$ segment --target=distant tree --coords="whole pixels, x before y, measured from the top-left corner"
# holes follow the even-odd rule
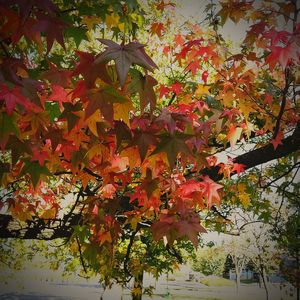
[[[198,249],[194,258],[193,257],[192,265],[192,269],[195,271],[200,272],[207,276],[210,275],[222,276],[223,275],[226,258],[226,255],[221,247],[209,247],[205,249]]]

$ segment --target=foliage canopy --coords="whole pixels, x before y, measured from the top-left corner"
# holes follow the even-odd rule
[[[1,54],[0,85],[1,209],[2,207],[0,238],[13,238],[50,240],[64,237],[75,255],[79,255],[84,269],[91,268],[108,283],[112,279],[124,282],[144,271],[152,272],[156,276],[182,259],[180,249],[198,245],[198,236],[209,228],[227,232],[237,228],[230,216],[230,208],[235,207],[257,213],[259,220],[269,221],[271,217],[269,200],[264,195],[273,187],[278,195],[291,198],[299,190],[294,174],[299,165],[298,159],[300,140],[299,111],[299,89],[300,25],[298,21],[299,7],[297,1],[235,1],[210,2],[205,9],[205,20],[201,23],[187,21],[179,27],[174,20],[175,3],[168,1],[149,1],[142,4],[135,0],[118,1],[14,0],[0,0],[0,36]],[[229,22],[249,24],[244,40],[237,47],[222,37],[222,27]],[[291,179],[285,188],[279,181],[286,178]],[[266,162],[271,162],[264,168],[257,168]]]

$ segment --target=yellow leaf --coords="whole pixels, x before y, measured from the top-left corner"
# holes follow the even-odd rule
[[[250,196],[246,191],[246,184],[242,183],[239,183],[237,186],[238,193],[238,197],[240,201],[244,208],[247,208],[249,206],[250,202]]]
[[[200,97],[204,95],[205,94],[206,94],[210,95],[209,88],[210,90],[210,86],[207,86],[200,84],[199,83],[195,92],[195,96]]]
[[[101,144],[96,144],[92,146],[86,154],[86,155],[90,161],[93,157],[97,156],[101,157],[99,158],[101,159],[107,155],[108,155],[108,148]]]
[[[101,245],[106,242],[111,243],[112,243],[112,239],[111,235],[109,231],[107,231],[105,232],[100,235],[100,239],[101,241],[100,243]]]
[[[127,101],[129,102],[121,103],[114,103],[114,119],[116,120],[120,120],[124,121],[130,128],[129,116],[129,113],[132,109],[133,107],[131,101]]]
[[[112,13],[113,14],[107,15],[106,14],[105,22],[109,30],[112,26],[113,27],[119,28],[120,31],[124,31],[124,23],[122,23],[119,21],[120,17],[119,16]]]
[[[42,213],[41,218],[46,219],[51,219],[55,218],[57,210],[54,208],[50,208],[52,209],[48,209],[46,210]]]
[[[93,28],[95,24],[99,24],[101,22],[101,18],[96,16],[83,16],[82,21],[83,24],[87,25],[87,26],[89,30],[93,29]]]
[[[239,107],[241,112],[245,115],[246,119],[248,118],[250,113],[253,112],[257,111],[251,106],[252,103],[249,97],[248,99],[244,100],[239,100]]]
[[[229,130],[228,135],[227,133],[227,138],[229,141],[232,149],[234,147],[238,139],[240,139],[242,131],[242,128],[238,127],[235,127],[235,126],[231,124]]]
[[[250,197],[248,193],[243,193],[239,195],[240,202],[241,202],[244,208],[247,208],[249,206],[250,202]]]
[[[17,219],[21,221],[33,220],[32,219],[32,214],[29,212],[19,212],[17,215]],[[12,215],[15,217],[15,216],[13,213]]]
[[[97,109],[86,121],[86,123],[88,127],[93,134],[98,137],[97,126],[97,122],[100,122],[101,120],[101,118],[99,110]]]

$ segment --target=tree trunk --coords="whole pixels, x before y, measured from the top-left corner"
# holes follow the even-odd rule
[[[133,290],[136,292],[134,293],[132,293],[132,300],[142,300],[142,296],[143,282],[143,271],[141,271],[138,275],[134,277],[134,283]],[[140,291],[140,293],[135,293],[137,292],[135,291]]]
[[[267,284],[267,280],[265,272],[263,267],[261,267],[260,270],[261,275],[265,291],[266,295],[266,300],[270,299],[269,298],[269,293]]]
[[[239,292],[240,284],[240,280],[242,269],[237,267],[235,268],[236,276],[236,291],[238,295]]]
[[[296,282],[297,298],[295,299],[300,300],[300,277],[299,279],[300,275],[299,277],[300,273],[299,275],[300,265],[299,257],[299,253],[298,251],[296,258],[296,275],[297,277]]]

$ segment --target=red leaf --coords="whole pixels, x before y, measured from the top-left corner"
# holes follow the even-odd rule
[[[182,90],[182,84],[178,82],[176,82],[170,85],[170,90],[174,92],[176,95],[177,96],[179,95]]]
[[[12,90],[8,90],[10,89],[4,84],[0,84],[0,101],[5,101],[7,114],[11,115],[16,106],[16,104],[19,104],[25,108],[29,108],[30,103],[26,98],[21,95],[19,88],[15,86]]]
[[[43,166],[45,162],[45,160],[48,160],[49,158],[49,156],[47,152],[43,150],[41,151],[40,151],[35,148],[33,148],[32,151],[33,151],[33,155],[31,161],[38,161],[41,166]]]
[[[163,23],[155,22],[151,25],[151,31],[152,33],[157,35],[160,38],[162,36],[162,32],[166,30],[165,29]]]
[[[235,163],[234,162],[233,167],[231,171],[231,173],[237,172],[237,173],[239,177],[240,173],[245,171],[245,169],[246,165],[242,164]]]
[[[270,69],[272,72],[274,68],[278,62],[279,62],[283,69],[285,69],[287,65],[290,60],[295,60],[295,62],[299,62],[299,56],[300,52],[298,44],[294,42],[290,43],[284,47],[276,46],[271,46],[270,48],[271,52],[266,59],[266,63],[270,65]]]
[[[201,77],[205,84],[207,83],[207,79],[209,74],[208,75],[208,71],[205,71],[203,72]]]
[[[218,190],[222,188],[223,186],[219,184],[216,183],[207,176],[206,175],[203,179],[203,180],[201,183],[203,187],[204,188],[203,193],[207,200],[207,204],[210,209],[213,204],[213,202],[217,204],[218,205],[220,205],[220,197],[218,193]]]
[[[40,14],[37,15],[37,22],[38,23],[33,26],[33,30],[39,32],[44,32],[45,35],[47,40],[47,54],[50,51],[55,40],[65,49],[63,33],[63,31],[67,26],[67,24],[59,19],[46,15],[40,13]]]
[[[281,131],[280,130],[277,134],[275,139],[271,139],[271,141],[270,141],[272,144],[274,148],[274,150],[276,150],[278,146],[279,145],[283,145],[282,140],[283,136],[283,132]]]
[[[177,34],[176,36],[175,34],[174,43],[175,41],[174,47],[176,48],[178,46],[182,46],[184,44],[184,40],[181,34]]]

